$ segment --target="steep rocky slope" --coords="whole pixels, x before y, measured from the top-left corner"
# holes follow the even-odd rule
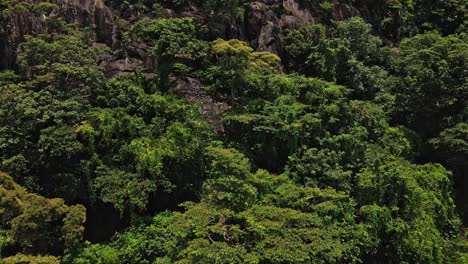
[[[247,5],[244,18],[235,19],[226,14],[215,15],[194,5],[190,5],[181,9],[173,9],[169,7],[164,7],[157,12],[148,7],[145,12],[124,5],[102,0],[52,0],[46,3],[39,0],[21,0],[2,7],[3,11],[0,20],[0,70],[11,68],[14,64],[16,54],[21,42],[26,35],[33,35],[70,30],[64,23],[72,23],[72,29],[85,29],[89,34],[90,41],[102,43],[115,50],[113,59],[106,63],[113,75],[120,71],[131,70],[141,64],[141,56],[136,56],[129,64],[128,57],[123,64],[123,53],[118,51],[121,46],[120,35],[129,21],[134,21],[144,16],[175,17],[187,16],[196,18],[202,24],[208,25],[208,38],[237,38],[248,41],[255,49],[274,52],[281,54],[282,50],[281,37],[287,29],[314,23],[327,23],[332,20],[342,20],[351,16],[360,15],[367,17],[376,16],[378,12],[367,10],[367,3],[356,4],[357,8],[344,1],[333,0],[333,4],[327,7],[315,4],[315,1],[299,0],[286,0],[280,1],[268,0],[252,1]],[[141,51],[136,53],[142,55]]]
[[[29,0],[20,2],[13,2],[6,6],[2,7],[2,14],[0,18],[0,70],[13,67],[15,56],[21,42],[26,35],[34,35],[44,33],[60,32],[66,30],[64,24],[69,23],[75,24],[75,28],[88,28],[92,33],[93,40],[97,42],[105,43],[110,46],[114,45],[115,23],[115,16],[112,10],[106,6],[103,0],[55,0],[51,1],[46,4],[42,1],[38,0]]]

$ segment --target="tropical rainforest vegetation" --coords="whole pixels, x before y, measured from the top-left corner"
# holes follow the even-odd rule
[[[132,10],[132,16],[122,11],[117,24],[119,47],[97,45],[91,29],[53,15],[59,8],[59,2],[0,0],[0,25],[9,25],[13,18],[46,16],[47,32],[31,31],[19,42],[14,64],[0,72],[0,262],[7,264],[70,264],[165,263],[193,264],[404,263],[468,263],[468,157],[468,57],[467,6],[464,0],[379,0],[369,7],[369,14],[336,19],[332,14],[339,2],[351,5],[364,1],[300,1],[305,9],[317,10],[320,23],[303,23],[272,36],[282,44],[275,50],[257,49],[248,38],[233,31],[222,38],[215,36],[210,25],[223,21],[236,25],[248,20],[253,1],[238,0],[208,1],[169,0],[157,1],[104,1],[114,10]],[[181,80],[197,80],[203,86],[192,87],[210,98],[209,104],[225,104],[225,110],[214,114],[223,123],[217,129],[202,108],[207,102],[190,98],[176,90]],[[132,71],[108,75],[102,61],[121,52],[128,61],[135,46],[144,51],[146,62]],[[196,5],[205,23],[191,15],[165,16],[167,9],[181,11]],[[4,27],[3,38],[13,29]]]

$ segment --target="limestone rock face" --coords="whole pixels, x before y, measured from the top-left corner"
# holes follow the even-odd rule
[[[314,6],[308,0],[260,0],[251,2],[248,13],[246,17],[246,39],[250,40],[250,44],[258,50],[274,52],[274,53],[281,54],[282,45],[280,37],[284,34],[287,29],[296,29],[302,26],[322,22],[327,19],[342,20],[350,17],[359,14],[358,10],[337,0],[334,0],[331,9],[326,11],[318,6]]]
[[[301,0],[258,0],[250,2],[243,19],[220,15],[214,15],[199,7],[190,5],[181,10],[175,10],[165,7],[159,15],[155,15],[150,8],[147,13],[138,12],[131,5],[129,7],[110,0],[107,6],[103,0],[46,0],[55,5],[51,8],[37,9],[9,12],[5,15],[0,17],[0,70],[11,68],[14,64],[17,50],[26,35],[33,35],[44,33],[60,32],[60,24],[69,23],[75,24],[77,29],[86,28],[92,42],[105,44],[113,49],[115,56],[106,58],[105,66],[110,72],[110,76],[132,70],[140,65],[148,65],[145,50],[134,50],[130,47],[123,53],[120,41],[119,19],[123,18],[128,21],[135,21],[145,16],[158,17],[194,17],[201,25],[206,25],[208,29],[207,36],[210,39],[222,38],[227,39],[237,38],[248,42],[256,50],[273,52],[281,56],[283,52],[282,38],[288,29],[295,29],[305,25],[316,23],[326,23],[331,20],[342,20],[354,15],[365,14],[365,10],[361,10],[363,5],[358,10],[343,0],[333,0],[327,9],[319,5],[319,1]],[[45,0],[17,0],[30,5],[37,5]]]
[[[176,93],[185,96],[190,102],[195,103],[199,105],[199,111],[206,116],[208,122],[211,126],[214,133],[219,134],[224,134],[224,128],[223,124],[222,113],[229,109],[231,107],[229,105],[223,102],[218,102],[210,96],[204,87],[200,80],[188,77],[183,78],[172,76],[172,78],[176,84],[174,89]]]
[[[0,18],[0,70],[11,68],[14,63],[14,59],[19,45],[26,35],[34,35],[44,33],[60,32],[60,22],[74,23],[81,28],[89,28],[93,40],[97,42],[105,43],[112,48],[114,43],[115,25],[114,15],[111,9],[106,6],[103,0],[53,0],[49,1],[56,6],[42,9],[31,7],[45,1],[37,0],[27,0],[22,2],[27,4],[27,6],[31,6],[30,10],[26,9],[20,11],[10,6],[11,12],[7,12],[4,16]]]

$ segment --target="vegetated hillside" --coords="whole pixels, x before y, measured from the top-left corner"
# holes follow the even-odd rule
[[[468,263],[468,257],[468,158],[468,41],[466,0],[415,0],[318,0],[250,1],[242,0],[82,1],[0,0],[0,263],[130,263],[257,263],[261,264],[332,263]]]

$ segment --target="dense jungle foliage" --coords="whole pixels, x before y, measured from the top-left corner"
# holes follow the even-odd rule
[[[363,6],[364,1],[301,1],[305,7],[318,12],[320,23],[303,24],[272,36],[282,44],[278,51],[257,50],[242,36],[217,38],[208,24],[224,19],[233,25],[248,20],[252,0],[210,0],[108,1],[104,3],[116,10],[132,10],[136,16],[130,17],[123,11],[118,19],[119,48],[96,45],[89,28],[66,22],[58,16],[47,15],[48,32],[30,33],[21,40],[13,67],[0,72],[0,263],[11,264],[109,264],[164,263],[193,264],[406,263],[468,263],[468,133],[468,61],[467,2],[462,0],[370,0],[369,14],[338,20],[331,15],[338,2]],[[30,17],[55,13],[59,2],[0,0],[0,24],[25,14]],[[108,75],[102,62],[120,52],[129,61],[135,46],[145,51],[146,63],[131,72]],[[212,99],[208,104],[224,104],[225,110],[215,114],[222,122],[221,128],[215,128],[203,107],[207,102],[194,100],[177,91],[181,80],[198,80],[203,87],[190,87]],[[194,6],[206,23],[191,15],[166,17],[167,9],[182,11]]]

